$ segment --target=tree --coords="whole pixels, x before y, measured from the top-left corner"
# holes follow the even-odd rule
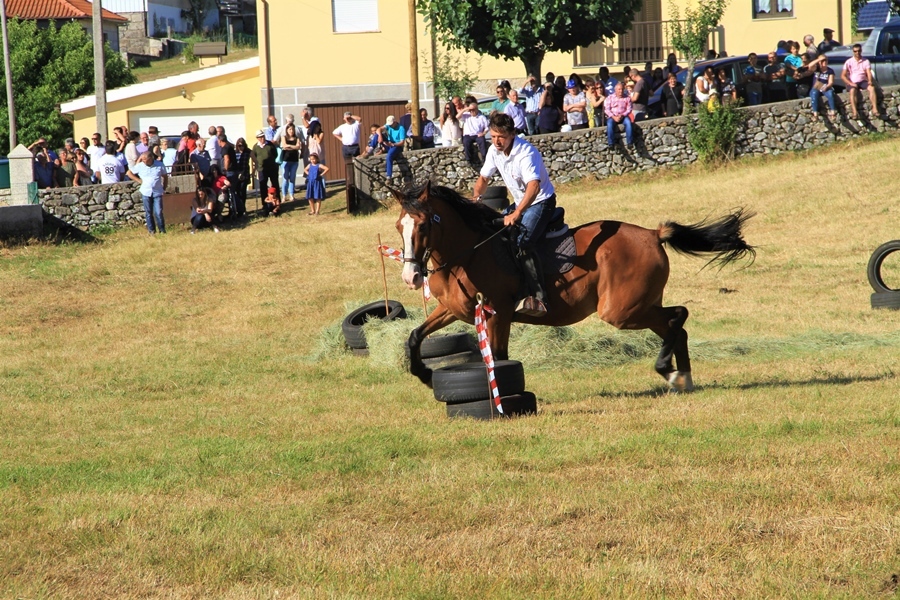
[[[527,72],[540,76],[542,60],[547,52],[570,52],[581,46],[587,46],[603,38],[610,38],[629,29],[635,12],[640,9],[643,0],[417,0],[417,8],[430,26],[443,35],[442,41],[448,46],[508,60],[521,59]]]
[[[464,97],[473,84],[478,80],[478,73],[481,67],[481,58],[477,58],[475,71],[469,71],[467,59],[461,63],[459,59],[448,52],[439,48],[436,52],[434,83],[435,91],[439,98],[448,100],[456,96]],[[427,69],[430,65],[430,57],[423,51],[423,60]]]
[[[49,27],[39,28],[35,21],[12,19],[8,22],[11,67],[17,123],[18,138],[27,145],[43,135],[53,147],[60,147],[73,132],[72,124],[59,113],[59,104],[77,97],[94,93],[93,60],[93,41],[78,23],[69,22],[57,29],[52,21]],[[119,54],[105,44],[107,85],[109,89],[137,81]],[[0,155],[9,154],[9,129],[8,108],[5,99],[0,108]],[[0,71],[0,89],[5,88],[5,75]]]
[[[191,31],[195,33],[201,32],[203,28],[203,24],[209,12],[211,5],[210,0],[188,0],[189,8],[181,10],[181,17],[188,21]]]
[[[671,42],[676,51],[688,59],[688,63],[685,87],[685,93],[690,94],[695,63],[706,55],[709,36],[718,26],[729,0],[701,0],[697,9],[688,6],[685,10],[685,18],[681,21],[678,7],[674,1],[670,4],[671,18],[670,22],[671,34]],[[688,114],[691,105],[690,101],[684,101],[684,114]]]

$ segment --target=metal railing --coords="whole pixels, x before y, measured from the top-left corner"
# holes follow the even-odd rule
[[[613,40],[601,40],[589,46],[577,48],[574,54],[575,67],[584,67],[608,65],[642,64],[646,62],[665,62],[668,54],[675,52],[680,61],[684,59],[671,45],[672,21],[648,21],[646,22],[634,22],[629,32],[619,35]],[[721,30],[710,35],[708,48],[718,51],[721,50],[723,34]]]

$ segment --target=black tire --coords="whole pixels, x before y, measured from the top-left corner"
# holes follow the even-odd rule
[[[420,349],[420,356],[423,360],[451,355],[477,348],[477,341],[471,334],[465,333],[455,333],[428,337],[423,340]],[[406,353],[408,359],[409,357],[409,350],[406,346]]]
[[[900,309],[900,291],[892,291],[888,292],[874,293],[871,296],[871,304],[872,308],[881,308]]]
[[[467,417],[484,420],[494,418],[508,418],[513,416],[537,413],[537,404],[535,395],[529,391],[524,393],[501,397],[502,414],[498,413],[491,398],[472,402],[448,404],[446,409],[448,417]]]
[[[369,356],[369,352],[368,348],[351,348],[351,351],[353,355],[357,356],[361,356],[365,357]]]
[[[362,327],[369,318],[378,318],[386,321],[390,321],[408,317],[405,309],[400,302],[389,300],[387,312],[384,301],[373,302],[357,309],[347,315],[342,322],[342,331],[347,345],[352,349],[363,349],[368,347]]]
[[[432,384],[435,398],[439,401],[450,403],[468,402],[490,398],[490,390],[488,386],[487,371],[483,363],[472,363],[441,368],[433,371]],[[519,361],[509,360],[495,361],[494,374],[500,396],[520,394],[525,390],[525,380],[523,367]]]
[[[884,260],[891,254],[900,250],[900,240],[894,240],[881,245],[873,253],[869,260],[867,268],[867,275],[869,283],[876,293],[886,293],[899,291],[888,287],[884,282],[881,271]],[[873,307],[875,302],[873,294]]]
[[[445,367],[471,363],[477,363],[482,361],[480,353],[476,351],[466,351],[422,360],[425,366],[432,369],[437,369]]]

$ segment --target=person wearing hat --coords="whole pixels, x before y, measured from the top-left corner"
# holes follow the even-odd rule
[[[386,120],[384,131],[385,138],[384,142],[388,149],[386,156],[386,176],[391,179],[393,171],[393,163],[398,155],[402,153],[406,137],[406,130],[397,120],[393,115],[389,115]]]
[[[257,174],[260,193],[270,187],[275,189],[276,196],[279,194],[277,154],[277,150],[274,144],[270,142],[266,139],[266,132],[261,129],[256,132],[257,142],[251,151],[250,157],[251,165]]]
[[[565,112],[567,123],[571,126],[572,130],[585,129],[588,127],[588,122],[586,108],[587,104],[587,100],[585,95],[574,78],[570,78],[566,85],[567,93],[563,100],[563,111]]]
[[[829,51],[842,45],[839,41],[833,39],[834,30],[829,28],[823,28],[823,34],[824,38],[822,42],[819,43],[818,48],[819,53],[824,53]]]
[[[344,122],[333,131],[333,135],[342,142],[342,149],[345,160],[352,160],[353,157],[359,156],[360,152],[359,148],[361,139],[360,124],[361,117],[354,115],[348,110],[344,114]]]
[[[522,270],[526,277],[530,294],[519,301],[516,312],[533,316],[544,316],[547,312],[543,273],[535,248],[556,208],[556,194],[540,152],[531,143],[517,136],[515,124],[512,118],[504,113],[494,113],[490,119],[491,145],[474,187],[474,201],[479,202],[495,174],[499,173],[515,202],[503,210],[505,226],[519,225],[516,231],[516,242],[519,249],[518,257]]]

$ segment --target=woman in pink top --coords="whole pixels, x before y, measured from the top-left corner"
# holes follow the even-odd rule
[[[875,118],[882,118],[878,110],[876,91],[872,75],[870,60],[863,58],[861,44],[854,44],[852,48],[853,56],[846,61],[841,74],[841,78],[846,85],[850,96],[852,116],[853,120],[859,120],[857,105],[857,90],[868,90],[869,99],[872,107],[872,113]]]

